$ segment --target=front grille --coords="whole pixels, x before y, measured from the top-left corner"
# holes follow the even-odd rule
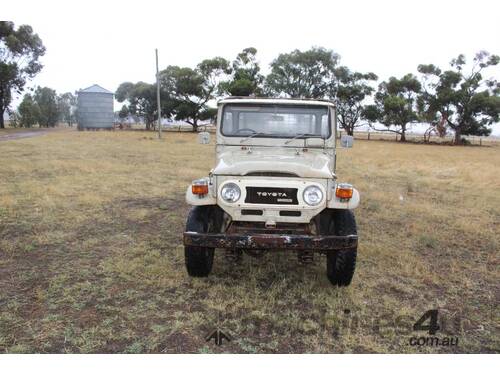
[[[265,187],[246,187],[246,194],[245,203],[270,204],[293,205],[298,205],[297,194],[298,188],[287,188]]]

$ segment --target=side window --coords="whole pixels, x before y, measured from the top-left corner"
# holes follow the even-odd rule
[[[226,111],[224,113],[223,123],[224,125],[224,133],[229,134],[230,134],[234,132],[233,125],[233,116],[232,112]]]

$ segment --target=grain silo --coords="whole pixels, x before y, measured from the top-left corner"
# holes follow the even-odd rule
[[[113,127],[114,116],[113,105],[113,93],[96,84],[91,86],[78,92],[77,116],[78,130],[95,129],[112,129]]]

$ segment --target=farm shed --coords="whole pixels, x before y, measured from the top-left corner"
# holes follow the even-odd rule
[[[77,121],[79,130],[92,129],[112,129],[114,120],[113,99],[113,93],[96,84],[91,86],[78,92],[77,111]]]

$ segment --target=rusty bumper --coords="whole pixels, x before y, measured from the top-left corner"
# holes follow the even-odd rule
[[[356,249],[358,239],[357,235],[337,236],[290,235],[282,234],[221,234],[189,232],[184,232],[184,246],[191,246],[222,248],[260,249],[265,250],[292,249],[304,250],[303,249],[322,251],[350,249]]]

